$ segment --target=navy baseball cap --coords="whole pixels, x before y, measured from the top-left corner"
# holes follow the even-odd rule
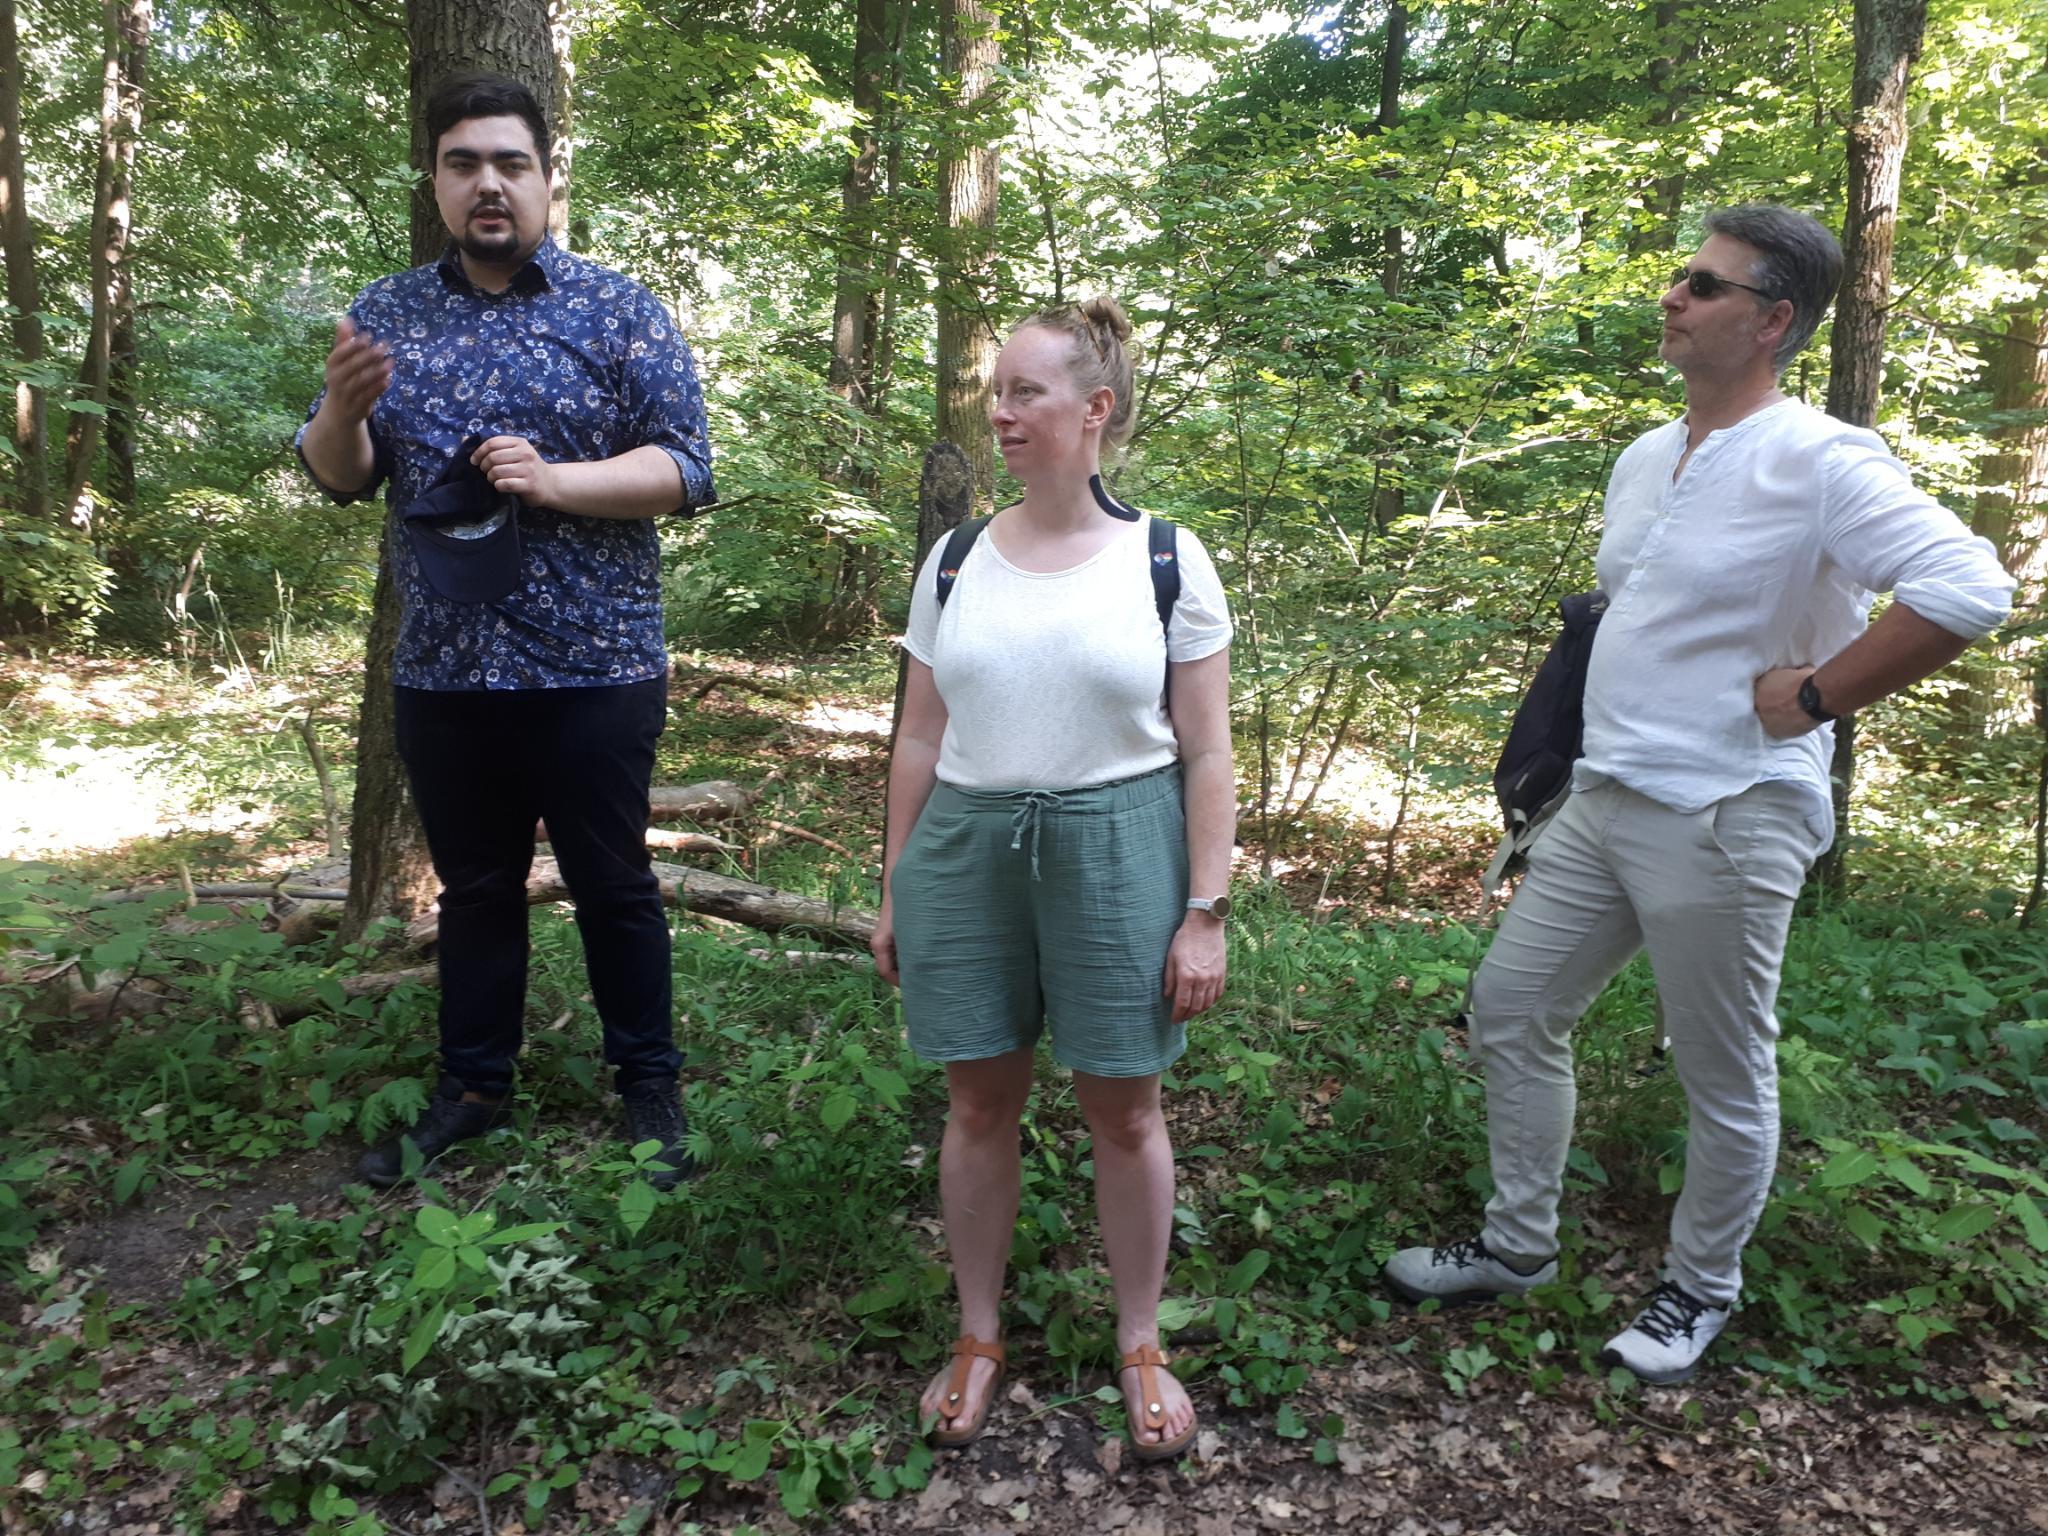
[[[402,520],[425,579],[443,598],[466,603],[494,602],[506,598],[519,582],[518,498],[496,491],[470,457],[485,439],[475,434],[465,438],[431,487],[407,507]]]

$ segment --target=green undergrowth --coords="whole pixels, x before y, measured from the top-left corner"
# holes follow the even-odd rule
[[[362,1187],[274,1210],[252,1233],[196,1238],[204,1270],[148,1304],[122,1300],[63,1256],[81,1233],[261,1181],[272,1165],[377,1135],[415,1111],[432,1083],[430,992],[351,1001],[341,985],[357,961],[290,951],[249,923],[182,931],[175,897],[109,906],[45,866],[0,865],[0,926],[83,975],[179,989],[161,1013],[111,1029],[55,1019],[26,980],[0,986],[0,1257],[25,1305],[0,1337],[0,1475],[49,1513],[168,1478],[189,1530],[233,1487],[291,1529],[371,1532],[376,1497],[430,1484],[447,1464],[489,1467],[489,1496],[539,1521],[605,1452],[664,1468],[680,1499],[760,1486],[800,1517],[922,1484],[929,1464],[908,1407],[951,1332],[934,1188],[944,1080],[903,1048],[895,997],[863,969],[757,960],[731,941],[686,927],[675,959],[695,1151],[712,1171],[676,1196],[655,1197],[612,1127],[574,926],[556,909],[540,911],[520,1128],[417,1192],[381,1197]],[[1423,1331],[1391,1329],[1378,1268],[1398,1245],[1463,1236],[1486,1195],[1482,1091],[1456,1017],[1483,935],[1460,928],[1305,922],[1274,895],[1251,892],[1235,931],[1231,994],[1172,1075],[1170,1103],[1182,1174],[1165,1311],[1200,1390],[1330,1457],[1340,1429],[1296,1400],[1309,1368],[1347,1342],[1437,1350],[1449,1392],[1548,1391],[1587,1366],[1635,1293],[1587,1225],[1634,1234],[1644,1275],[1685,1158],[1683,1098],[1655,1052],[1652,992],[1640,965],[1609,990],[1580,1028],[1580,1139],[1571,1156],[1561,1280],[1508,1312]],[[1851,1387],[1969,1403],[2005,1428],[2000,1396],[1943,1368],[1953,1333],[2003,1338],[2024,1386],[2048,1337],[2048,1201],[2041,1142],[2048,1091],[2048,943],[1938,908],[1849,905],[1797,923],[1781,1001],[1786,1143],[1774,1195],[1748,1259],[1749,1297],[1722,1355],[1790,1388],[1831,1396]],[[1090,1145],[1068,1081],[1048,1066],[1024,1128],[1024,1186],[1008,1317],[1035,1384],[1117,1426],[1109,1294],[1093,1229]],[[163,1353],[143,1400],[112,1384]],[[269,1027],[259,1004],[305,1016]]]

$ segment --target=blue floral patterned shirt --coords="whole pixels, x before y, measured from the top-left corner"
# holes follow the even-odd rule
[[[694,513],[715,500],[703,397],[690,350],[666,311],[641,284],[544,241],[503,293],[489,293],[469,282],[452,244],[439,262],[383,278],[362,291],[349,311],[353,325],[389,348],[395,375],[368,422],[377,464],[371,483],[351,495],[321,487],[341,502],[366,498],[388,479],[387,546],[403,607],[393,675],[398,686],[440,691],[596,686],[646,681],[666,671],[656,528],[650,519],[604,519],[521,506],[521,583],[502,601],[473,604],[448,601],[427,585],[399,522],[407,506],[432,485],[466,435],[520,435],[549,462],[597,462],[649,444],[666,450],[678,467],[677,510]]]

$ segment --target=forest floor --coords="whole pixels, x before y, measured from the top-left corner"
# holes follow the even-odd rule
[[[1277,855],[1262,944],[1240,957],[1235,1005],[1190,1062],[1172,1114],[1185,1180],[1170,1293],[1186,1295],[1180,1348],[1204,1427],[1193,1453],[1170,1469],[1134,1463],[1098,1357],[1103,1296],[1078,1115],[1052,1075],[1026,1136],[1036,1265],[1019,1261],[1012,1372],[988,1436],[923,1468],[907,1418],[945,1323],[931,1170],[943,1085],[904,1058],[866,980],[766,974],[721,928],[682,924],[677,945],[694,1116],[721,1143],[713,1171],[644,1229],[603,1225],[623,1186],[604,1171],[613,1109],[571,1065],[595,1045],[570,927],[537,916],[529,1150],[494,1148],[429,1186],[375,1197],[350,1182],[358,1135],[305,1113],[370,1101],[419,1064],[431,999],[361,1016],[351,1065],[334,1033],[310,1041],[310,1066],[203,1019],[202,1048],[162,1025],[172,1067],[156,1070],[146,1032],[56,1040],[30,1006],[10,1005],[0,1189],[28,1199],[18,1273],[0,1284],[0,1532],[773,1531],[1133,1533],[1359,1530],[1393,1536],[1550,1536],[1708,1531],[1940,1536],[2048,1536],[2048,1365],[2037,1281],[2005,1273],[2018,1309],[1995,1304],[2000,1264],[2029,1262],[2016,1222],[1937,1242],[1873,1194],[1898,1246],[1843,1246],[1837,1206],[1817,1204],[1857,1113],[1899,1126],[1928,1119],[1930,1100],[1893,1113],[1890,1076],[1808,1114],[1789,1090],[1782,1209],[1759,1238],[1758,1289],[1692,1386],[1644,1391],[1601,1374],[1591,1357],[1654,1278],[1676,1088],[1641,1073],[1646,983],[1636,977],[1588,1035],[1581,1124],[1614,1121],[1575,1164],[1566,1284],[1510,1308],[1425,1316],[1380,1300],[1374,1261],[1476,1208],[1474,1090],[1446,1009],[1468,959],[1488,823],[1468,805],[1417,803],[1390,839],[1386,782],[1363,767]],[[349,1398],[294,1393],[334,1361],[305,1318],[346,1268],[392,1261],[423,1205],[568,1219],[615,1309],[640,1308],[634,1286],[677,1299],[628,1382],[644,1419],[774,1427],[775,1474],[702,1477],[670,1455],[551,1431],[547,1408],[514,1427],[449,1418],[430,1474],[387,1486],[278,1471],[279,1426],[322,1418]],[[187,675],[110,661],[0,663],[0,838],[92,884],[277,872],[326,856],[311,768],[293,722],[313,710],[346,781],[350,667],[325,657],[286,678]],[[753,879],[821,893],[858,890],[880,836],[888,713],[875,677],[719,660],[679,676],[661,781],[731,776],[767,789],[734,863]],[[2039,1171],[2042,1079],[2019,1074],[1966,1142]],[[2038,946],[1983,964],[1982,924],[1965,927],[1996,1021],[2048,977]],[[787,1477],[813,1465],[836,1492],[791,1513]],[[1982,1173],[1930,1196],[1930,1213],[2007,1186]],[[1901,1346],[1890,1319],[1912,1307],[1934,1319],[1931,1344]],[[828,1087],[860,1095],[858,1137],[838,1137]],[[1929,998],[1962,996],[1928,946]],[[547,1467],[572,1470],[540,1504],[521,1497]],[[889,1262],[906,1294],[862,1303]],[[225,1057],[217,1083],[192,1085],[203,1052]],[[879,1495],[866,1458],[905,1468]],[[356,1409],[349,1446],[377,1448]]]

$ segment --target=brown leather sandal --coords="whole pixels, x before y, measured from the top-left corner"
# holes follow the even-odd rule
[[[957,1405],[963,1398],[969,1385],[973,1360],[977,1358],[991,1360],[996,1364],[996,1373],[982,1401],[979,1411],[969,1423],[948,1428],[934,1427],[929,1433],[930,1442],[941,1447],[957,1448],[972,1442],[986,1429],[990,1413],[1006,1373],[1006,1350],[1001,1342],[984,1342],[971,1335],[963,1335],[950,1346],[954,1364],[948,1387],[948,1406]]]
[[[1199,1420],[1192,1421],[1184,1432],[1173,1439],[1153,1442],[1140,1439],[1140,1429],[1163,1432],[1167,1421],[1163,1399],[1158,1392],[1156,1372],[1170,1363],[1157,1346],[1147,1344],[1121,1357],[1118,1371],[1135,1368],[1139,1371],[1142,1401],[1140,1415],[1133,1419],[1129,1434],[1131,1449],[1137,1458],[1144,1461],[1166,1460],[1179,1456],[1192,1444],[1199,1427]]]

